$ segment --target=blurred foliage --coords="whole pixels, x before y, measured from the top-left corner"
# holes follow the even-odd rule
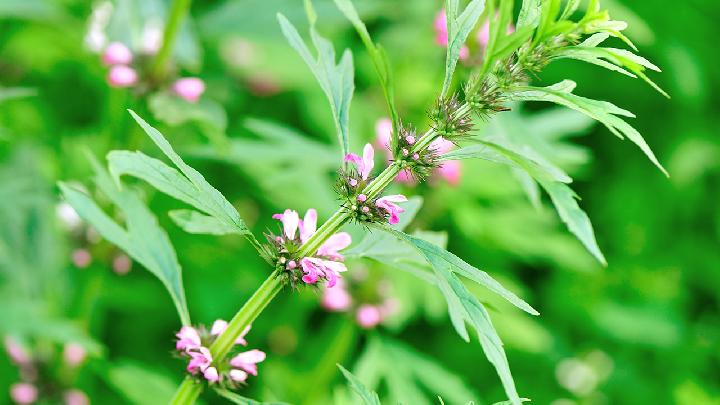
[[[552,63],[535,81],[543,87],[570,77],[581,85],[583,95],[629,107],[637,116],[632,125],[639,129],[670,173],[667,180],[628,143],[610,137],[605,129],[572,112],[536,104],[514,106],[482,130],[532,142],[545,158],[572,175],[609,266],[601,268],[562,224],[531,183],[505,167],[481,161],[463,161],[461,183],[455,187],[439,182],[417,188],[394,186],[408,194],[422,194],[425,202],[408,230],[444,232],[449,250],[501,281],[542,313],[531,318],[481,288],[466,285],[489,308],[505,346],[519,392],[541,404],[719,404],[720,392],[720,144],[716,132],[720,124],[720,73],[715,69],[718,2],[706,0],[684,2],[607,0],[616,19],[629,21],[627,33],[646,56],[665,71],[653,78],[673,97],[669,102],[644,83],[569,59]],[[337,157],[336,132],[324,95],[309,71],[284,40],[274,16],[279,10],[305,32],[302,3],[294,0],[195,1],[175,51],[180,73],[202,76],[209,88],[199,104],[193,106],[163,91],[142,98],[136,91],[108,88],[100,58],[83,43],[93,3],[79,0],[0,0],[0,317],[0,334],[15,336],[49,365],[57,364],[63,343],[78,342],[90,351],[86,365],[74,373],[58,365],[48,371],[61,386],[80,387],[96,403],[162,403],[181,380],[183,364],[169,355],[179,321],[160,283],[136,263],[126,276],[111,271],[120,251],[82,226],[69,228],[57,218],[58,180],[86,179],[94,174],[86,153],[102,159],[112,149],[137,149],[156,157],[160,156],[125,110],[130,107],[159,127],[182,156],[228,198],[256,234],[272,226],[270,215],[286,208],[317,208],[322,222],[337,206],[332,188]],[[387,284],[400,305],[394,316],[373,332],[357,328],[350,314],[333,314],[320,309],[316,293],[282,294],[255,323],[249,341],[269,354],[242,396],[309,404],[356,400],[335,364],[341,363],[384,400],[432,404],[438,394],[448,403],[492,403],[504,393],[478,345],[462,343],[452,330],[441,294],[410,276],[364,257],[347,262],[367,296],[377,284]],[[184,233],[164,213],[184,206],[140,183],[129,180],[169,235],[183,269],[188,306],[196,322],[210,324],[216,318],[228,319],[269,273],[266,265],[240,236],[201,236]],[[445,50],[433,44],[432,22],[442,5],[435,1],[357,1],[372,38],[387,49],[395,80],[397,106],[402,118],[424,128],[426,113],[442,81]],[[372,62],[358,37],[330,0],[318,1],[319,31],[340,49],[350,48],[355,62],[355,96],[350,109],[351,151],[374,140],[375,122],[386,114],[382,91],[377,84]],[[114,3],[120,29],[107,28],[110,36],[129,31],[132,45],[145,22],[166,15],[163,1],[119,0]],[[5,356],[0,356],[0,402],[6,402],[10,385],[18,380],[18,371]],[[91,262],[80,269],[70,258],[80,250],[90,252]],[[210,392],[202,398],[209,404],[224,401]]]

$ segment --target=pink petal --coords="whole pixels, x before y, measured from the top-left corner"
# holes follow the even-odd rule
[[[382,317],[380,311],[377,307],[372,305],[364,304],[358,308],[356,315],[356,319],[359,325],[364,328],[368,329],[376,326],[382,321]]]
[[[363,160],[361,171],[361,175],[363,179],[367,179],[372,170],[374,166],[374,147],[369,143],[364,146],[363,152],[363,156],[362,160]]]
[[[110,86],[119,88],[132,86],[137,83],[138,78],[138,74],[134,69],[124,65],[116,65],[111,68],[107,76],[107,80]]]
[[[297,212],[289,209],[286,209],[283,214],[274,214],[272,219],[279,219],[283,224],[284,233],[288,239],[294,239],[299,223],[299,216]]]
[[[317,226],[317,211],[314,209],[309,209],[306,213],[304,219],[299,224],[301,241],[304,243],[316,232]]]
[[[403,195],[399,194],[397,195],[391,195],[385,196],[380,199],[381,200],[392,202],[404,202],[408,201],[407,197]]]
[[[362,159],[356,154],[352,153],[350,153],[346,155],[344,159],[347,162],[351,162],[355,164],[359,167],[362,163]]]
[[[317,254],[320,256],[326,256],[334,258],[338,260],[343,260],[343,257],[337,252],[347,247],[352,243],[352,239],[350,235],[346,232],[340,232],[335,234],[330,237],[322,244],[318,250]]]
[[[122,43],[118,42],[111,42],[105,49],[102,56],[103,63],[107,66],[120,65],[127,65],[131,63],[133,59],[132,53],[128,47]]]
[[[204,372],[203,374],[205,379],[211,382],[216,382],[220,380],[219,375],[217,369],[214,367],[208,367]]]
[[[229,372],[229,377],[234,381],[239,382],[243,382],[247,380],[248,374],[244,371],[237,369],[231,369]]]
[[[342,279],[340,279],[335,287],[331,288],[326,288],[323,293],[321,304],[324,308],[330,311],[337,311],[339,312],[348,310],[352,304],[352,298],[348,292],[344,287],[344,283],[342,283]]]
[[[173,84],[172,88],[175,93],[182,98],[190,102],[197,102],[205,90],[205,84],[202,79],[194,77],[180,78]]]
[[[213,324],[211,328],[211,335],[217,336],[222,334],[226,329],[228,325],[228,323],[221,319],[217,319]]]
[[[239,344],[245,346],[247,345],[247,340],[246,342],[245,337],[249,332],[251,330],[252,324],[250,324],[244,329],[238,337],[235,342],[235,344]]]
[[[435,149],[439,154],[443,154],[448,152],[453,149],[454,145],[453,143],[441,137],[437,137],[430,145],[430,148]]]
[[[460,162],[456,161],[446,161],[439,167],[437,169],[438,174],[447,181],[450,185],[456,185],[459,183],[461,174],[461,166]]]
[[[378,120],[375,127],[376,137],[376,141],[380,147],[387,147],[389,146],[392,134],[392,121],[388,118],[383,118]]]

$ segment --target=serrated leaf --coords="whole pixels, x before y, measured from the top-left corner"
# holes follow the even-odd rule
[[[346,48],[340,61],[336,66],[335,59],[335,51],[331,42],[317,33],[314,26],[315,19],[312,15],[310,1],[306,5],[310,22],[310,35],[318,56],[314,58],[295,27],[284,15],[278,13],[277,17],[284,35],[290,44],[301,57],[310,69],[329,100],[343,157],[349,153],[349,110],[354,88],[354,72],[351,52]]]
[[[448,43],[446,57],[445,75],[442,88],[441,97],[445,97],[448,93],[457,64],[462,46],[463,46],[471,30],[473,29],[484,9],[485,4],[485,0],[471,0],[460,15],[459,12],[459,0],[446,0],[446,20],[448,36]]]
[[[206,215],[194,210],[173,210],[168,213],[171,219],[179,226],[188,233],[201,234],[223,235],[230,234],[241,234],[237,229],[222,222],[213,217]]]
[[[288,405],[287,403],[281,402],[263,402],[254,400],[240,395],[234,392],[230,391],[226,389],[216,388],[215,391],[216,393],[229,401],[236,404],[245,405]]]
[[[360,18],[351,0],[335,0],[335,4],[355,28],[364,44],[372,60],[383,90],[389,112],[393,125],[393,134],[397,133],[400,123],[394,99],[394,89],[391,71],[388,57],[383,48],[373,42],[365,25]]]
[[[121,188],[113,181],[107,172],[94,162],[96,175],[95,182],[99,189],[124,213],[126,229],[119,225],[96,204],[87,194],[63,183],[59,185],[63,195],[82,218],[88,222],[106,239],[119,247],[157,277],[163,284],[172,298],[183,324],[188,326],[190,322],[182,281],[181,268],[177,260],[176,254],[166,233],[158,224],[157,219],[141,200],[138,194],[125,187]]]
[[[609,102],[595,100],[575,95],[572,92],[576,84],[570,80],[565,80],[554,85],[547,87],[538,87],[528,86],[520,87],[511,94],[512,99],[520,101],[542,101],[553,102],[578,111],[600,122],[622,140],[625,136],[638,146],[645,154],[665,175],[669,176],[665,168],[661,165],[640,133],[618,116],[634,117],[633,113],[620,108]]]
[[[367,387],[355,376],[346,369],[339,364],[337,366],[343,374],[348,381],[349,386],[362,400],[365,405],[380,405],[380,401],[378,396],[376,392],[367,389]]]

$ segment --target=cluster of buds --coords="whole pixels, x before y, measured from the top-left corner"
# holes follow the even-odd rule
[[[371,180],[370,175],[374,166],[374,147],[370,144],[366,144],[363,149],[363,156],[361,157],[353,153],[347,154],[344,161],[351,164],[355,167],[345,168],[341,171],[337,189],[346,202],[342,205],[353,214],[355,220],[362,223],[387,221],[391,224],[398,224],[400,215],[405,210],[396,203],[408,201],[404,195],[391,195],[373,199],[368,197],[364,190]]]
[[[143,64],[131,65],[135,59],[133,54],[129,48],[124,44],[119,42],[111,42],[104,50],[101,57],[104,65],[108,66],[109,69],[107,77],[108,84],[113,87],[121,88],[125,88],[138,86],[140,79],[139,70],[142,71]],[[187,101],[194,103],[198,101],[205,90],[205,84],[202,79],[195,77],[186,77],[177,79],[171,84],[170,89],[174,94]]]
[[[61,386],[67,384],[67,375],[62,378],[58,377],[58,381],[64,381],[58,390],[58,383],[46,380],[52,375],[47,361],[31,355],[29,351],[18,341],[14,337],[6,336],[4,340],[5,349],[10,360],[18,369],[21,381],[12,385],[10,389],[10,397],[14,403],[23,405],[36,403],[42,401],[60,402],[66,405],[89,405],[89,399],[83,391],[75,388],[65,388]],[[76,343],[67,343],[63,348],[62,357],[66,372],[75,372],[85,361],[87,353],[83,346]]]
[[[286,278],[286,282],[295,287],[301,282],[308,285],[315,285],[321,280],[325,280],[329,288],[333,287],[340,277],[340,273],[348,271],[343,262],[345,258],[339,251],[349,246],[352,241],[351,236],[345,232],[340,232],[331,236],[310,256],[301,257],[299,253],[303,244],[307,242],[317,229],[317,213],[315,209],[309,209],[301,221],[298,212],[287,209],[281,214],[274,214],[273,218],[281,221],[282,225],[281,235],[275,235],[269,232],[266,236],[270,244],[270,254],[281,273]]]
[[[357,323],[361,328],[370,329],[377,326],[397,311],[397,301],[388,294],[387,282],[378,283],[374,289],[360,288],[359,283],[365,281],[367,275],[361,271],[353,272],[353,277],[349,278],[346,283],[344,278],[337,284],[336,288],[324,290],[321,299],[322,307],[331,312],[352,313]]]
[[[456,93],[451,96],[438,99],[436,103],[428,114],[433,123],[433,128],[435,133],[452,142],[456,142],[467,136],[469,132],[473,129],[473,122],[470,111],[459,99]]]
[[[214,341],[224,332],[228,325],[226,321],[218,319],[213,324],[209,331],[203,327],[184,326],[177,334],[176,349],[180,356],[189,360],[186,370],[192,375],[205,380],[212,384],[220,384],[228,388],[234,389],[246,381],[249,375],[257,376],[257,364],[265,360],[266,354],[260,350],[254,349],[235,354],[229,361],[219,362],[214,360],[209,348]],[[236,345],[248,346],[245,337],[252,326],[248,326],[235,341]]]

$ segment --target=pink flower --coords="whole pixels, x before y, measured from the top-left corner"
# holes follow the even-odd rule
[[[300,238],[302,243],[304,243],[316,232],[317,226],[317,211],[314,209],[308,209],[303,219],[304,220],[299,221]]]
[[[239,382],[243,382],[247,380],[248,374],[244,371],[237,369],[231,369],[228,374],[230,378],[234,381]]]
[[[203,374],[204,378],[210,382],[217,382],[221,379],[216,368],[211,366],[206,368]]]
[[[89,405],[90,403],[88,396],[82,391],[77,389],[71,389],[64,392],[63,396],[64,404],[67,405]]]
[[[201,347],[201,340],[199,334],[196,329],[190,326],[183,326],[180,330],[176,335],[178,339],[176,343],[176,349],[182,351],[188,352],[192,349],[196,349]]]
[[[339,277],[339,273],[347,271],[347,269],[343,263],[311,257],[306,257],[301,260],[301,266],[305,274],[302,278],[303,281],[308,284],[315,284],[319,279],[324,277],[327,281],[327,287],[332,288],[336,283]]]
[[[228,323],[221,319],[217,319],[213,324],[211,328],[211,335],[216,336],[220,335],[227,329]],[[247,345],[247,341],[244,338],[250,330],[252,325],[248,325],[242,332],[238,337],[235,342],[235,344],[239,344],[245,346]]]
[[[129,48],[122,43],[118,42],[111,42],[105,49],[102,58],[103,63],[107,66],[120,65],[127,65],[131,63],[133,59],[133,55]]]
[[[30,357],[23,347],[13,338],[7,335],[4,340],[5,349],[11,361],[17,365],[25,365],[31,362]]]
[[[211,365],[212,361],[212,356],[209,350],[205,346],[202,346],[187,352],[190,355],[191,359],[187,366],[187,371],[193,374],[196,374],[198,370],[203,372]]]
[[[71,260],[76,267],[81,269],[86,268],[90,265],[92,261],[92,257],[90,253],[87,249],[77,249],[72,252]]]
[[[127,255],[123,254],[119,254],[113,259],[112,264],[112,268],[115,273],[119,275],[124,275],[128,273],[131,269],[132,265],[132,261]]]
[[[324,308],[330,311],[341,312],[348,310],[352,304],[352,298],[347,290],[343,280],[339,279],[335,288],[328,288],[324,289],[321,304]]]
[[[339,232],[329,237],[319,248],[316,254],[319,256],[327,257],[333,260],[339,261],[343,261],[344,257],[337,251],[344,249],[349,246],[352,242],[351,236],[346,232]]]
[[[362,179],[366,181],[374,166],[374,150],[371,144],[368,143],[364,146],[362,159],[357,155],[353,153],[350,153],[345,156],[345,162],[351,162],[355,164]]]
[[[393,129],[392,122],[389,118],[380,118],[376,123],[375,127],[376,139],[377,145],[383,148],[388,148],[390,144]]]
[[[76,343],[69,343],[64,346],[63,355],[64,360],[68,365],[72,367],[76,367],[82,363],[86,359],[87,353],[84,347]]]
[[[15,383],[10,388],[10,395],[12,399],[15,403],[23,405],[28,404],[32,404],[37,400],[38,396],[38,390],[34,385],[26,383]]]
[[[275,214],[271,217],[274,219],[277,219],[281,221],[283,225],[283,230],[286,237],[291,240],[295,238],[295,235],[299,225],[299,216],[297,212],[289,209],[286,209],[283,214]]]
[[[266,357],[265,353],[256,349],[244,352],[238,354],[230,360],[231,366],[244,371],[257,377],[257,363],[264,361]]]
[[[399,183],[411,185],[415,185],[416,184],[416,180],[415,179],[410,171],[406,169],[407,170],[401,170],[398,174],[395,179],[395,181]]]
[[[133,69],[127,66],[123,65],[117,65],[112,67],[108,73],[107,80],[112,87],[116,87],[120,88],[133,86],[137,82],[138,78],[137,72]]]
[[[199,78],[192,77],[178,79],[173,85],[172,88],[177,95],[186,100],[193,103],[197,102],[205,90],[205,82]]]
[[[459,161],[444,161],[441,166],[436,169],[436,172],[450,184],[454,186],[458,184],[460,180],[461,174],[461,165]]]
[[[399,223],[399,214],[404,212],[405,210],[396,204],[394,203],[404,202],[408,199],[403,195],[392,195],[379,198],[376,202],[376,206],[385,210],[390,216],[388,223],[395,224]]]
[[[372,305],[364,304],[357,309],[356,316],[356,320],[361,327],[367,329],[372,328],[378,325],[382,320],[382,315],[380,309],[377,307]]]

